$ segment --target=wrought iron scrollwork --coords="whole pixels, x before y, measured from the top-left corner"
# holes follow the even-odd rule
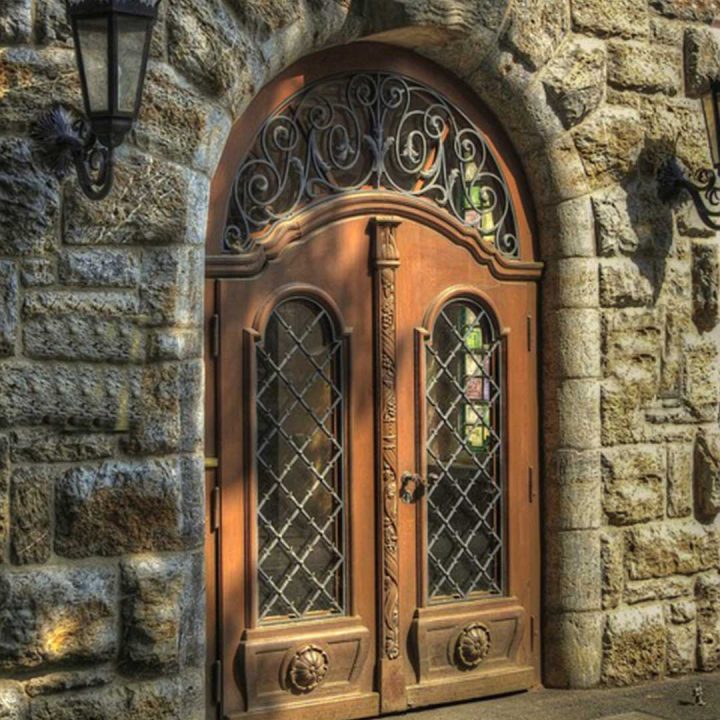
[[[519,255],[513,207],[508,187],[490,148],[481,131],[441,94],[414,80],[391,73],[356,73],[339,75],[310,84],[291,97],[264,122],[234,178],[224,237],[225,251],[237,254],[252,253],[257,241],[277,223],[286,220],[304,208],[345,193],[382,190],[425,199],[440,206],[465,225],[475,229],[483,239],[509,258]]]
[[[660,167],[657,174],[658,192],[661,201],[666,202],[674,201],[683,189],[688,192],[700,217],[707,226],[713,230],[720,231],[720,186],[717,173],[714,169],[702,168],[695,175],[698,184],[691,181],[676,158],[671,158]]]

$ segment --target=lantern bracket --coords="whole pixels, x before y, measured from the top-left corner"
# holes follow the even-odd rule
[[[697,183],[691,180],[677,158],[673,157],[665,161],[658,170],[657,176],[658,196],[661,201],[667,203],[675,201],[684,189],[689,195],[700,217],[706,226],[716,231],[720,231],[720,185],[718,181],[718,175],[716,169],[706,168],[700,169],[695,176]]]
[[[106,146],[99,141],[86,120],[74,116],[62,106],[58,106],[41,116],[33,132],[34,137],[41,147],[47,161],[59,178],[65,177],[74,164],[80,186],[85,195],[92,200],[98,200],[107,196],[113,185],[113,148]]]

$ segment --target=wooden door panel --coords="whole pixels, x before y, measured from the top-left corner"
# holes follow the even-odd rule
[[[219,398],[221,425],[220,469],[223,492],[222,517],[222,582],[224,666],[224,712],[227,717],[240,717],[247,713],[260,717],[360,717],[378,712],[378,696],[373,687],[376,656],[376,600],[374,464],[374,407],[371,389],[373,380],[372,285],[369,270],[367,221],[332,224],[289,251],[253,280],[219,280],[221,361]],[[255,453],[258,436],[257,397],[258,347],[263,341],[263,331],[275,308],[298,297],[309,298],[336,321],[344,367],[345,414],[343,467],[345,575],[345,614],[293,620],[276,617],[261,622],[258,600],[258,460]],[[317,686],[307,681],[308,673],[321,676]],[[307,402],[301,391],[299,403]],[[295,443],[294,436],[282,442]]]
[[[536,343],[534,337],[536,290],[533,282],[501,280],[493,276],[489,266],[479,265],[466,249],[429,228],[411,222],[400,224],[397,234],[400,262],[397,280],[398,296],[398,322],[399,450],[401,470],[427,477],[425,397],[425,345],[433,333],[432,323],[440,308],[454,297],[475,297],[497,317],[503,350],[503,419],[502,428],[505,495],[505,587],[502,595],[430,605],[428,598],[427,528],[428,518],[426,497],[413,504],[400,503],[401,567],[407,569],[401,579],[401,634],[407,639],[405,663],[409,704],[415,706],[528,688],[539,681],[537,622],[539,615],[539,547],[538,508],[531,484],[537,471]],[[457,646],[462,634],[490,632],[488,655],[473,668],[466,667],[457,657]]]

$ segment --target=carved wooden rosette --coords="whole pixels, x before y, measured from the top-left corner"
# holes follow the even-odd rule
[[[382,481],[380,521],[382,530],[381,570],[382,574],[382,605],[381,644],[385,658],[392,660],[400,657],[399,624],[399,567],[398,544],[398,469],[396,375],[396,270],[399,265],[399,256],[395,236],[399,220],[393,217],[377,216],[374,220],[374,267],[375,275],[377,356],[378,360],[379,452],[379,474]]]

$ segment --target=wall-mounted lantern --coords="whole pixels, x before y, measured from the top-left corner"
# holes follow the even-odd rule
[[[57,107],[41,119],[35,133],[60,172],[66,171],[74,163],[82,190],[92,199],[102,199],[110,191],[113,180],[113,149],[121,144],[136,120],[139,111],[151,38],[159,0],[66,0],[68,17],[72,27],[86,118],[75,119],[63,107]]]
[[[707,91],[702,98],[702,104],[708,141],[710,147],[713,167],[700,169],[697,174],[697,184],[690,180],[676,158],[669,159],[659,168],[657,177],[659,198],[665,202],[669,202],[675,199],[682,190],[686,190],[690,195],[700,217],[707,226],[715,230],[720,230],[720,184],[718,184],[718,171],[720,171],[720,77],[712,80]]]

